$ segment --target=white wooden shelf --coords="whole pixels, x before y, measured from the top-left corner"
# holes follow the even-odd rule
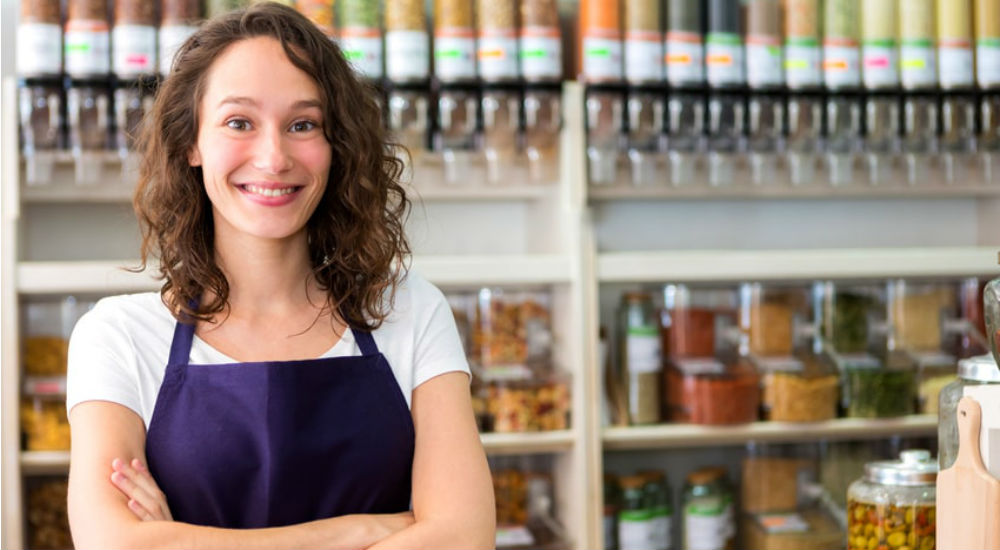
[[[996,249],[991,247],[943,247],[939,248],[895,248],[780,250],[709,250],[658,252],[618,252],[598,254],[597,273],[599,282],[705,281],[817,279],[992,275],[998,271]]]
[[[936,434],[938,421],[935,415],[915,415],[894,419],[861,419],[847,418],[815,423],[756,422],[750,424],[731,426],[706,426],[686,424],[666,424],[646,426],[604,428],[602,436],[604,450],[626,450],[704,447],[727,445],[741,445],[751,441],[762,442],[804,442],[826,440],[854,440],[875,439],[893,436],[932,436]]]
[[[790,199],[828,199],[851,198],[865,199],[882,198],[936,198],[991,197],[1000,196],[1000,185],[947,185],[938,183],[912,186],[893,185],[877,186],[859,184],[842,186],[823,184],[796,186],[781,184],[759,186],[742,185],[711,187],[706,184],[676,187],[665,185],[634,186],[630,185],[589,186],[588,197],[592,202],[630,200],[677,200]]]
[[[490,455],[555,453],[568,451],[573,448],[575,436],[571,430],[561,430],[557,431],[522,433],[491,433],[481,434],[481,440],[486,451]],[[23,451],[21,455],[21,465],[24,473],[37,475],[48,474],[67,474],[70,462],[70,451]]]
[[[413,258],[412,268],[435,284],[443,286],[533,285],[568,283],[571,279],[571,261],[566,255],[497,255],[493,256],[430,256]],[[131,273],[122,268],[138,265],[136,260],[115,261],[55,262],[20,262],[17,268],[18,293],[26,295],[77,293],[103,294],[114,292],[139,292],[156,290],[161,286],[152,276],[156,269],[148,269],[143,273]]]

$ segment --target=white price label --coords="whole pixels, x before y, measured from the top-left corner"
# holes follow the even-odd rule
[[[739,35],[733,35],[726,33],[714,33],[708,35],[706,39],[706,77],[710,86],[725,86],[740,85],[745,82],[744,73],[744,53],[742,41]]]
[[[483,79],[489,81],[497,80],[514,79],[518,78],[518,42],[513,30],[510,34],[504,35],[497,34],[481,35],[479,39],[477,56],[478,60],[479,76]]]
[[[991,42],[986,40],[981,40],[977,46],[976,65],[977,63],[977,77],[978,83],[981,88],[991,88],[1000,87],[1000,39],[995,39]]]
[[[973,51],[970,45],[946,45],[940,45],[938,50],[940,60],[939,73],[939,82],[942,88],[947,89],[969,87],[974,84],[974,76]]]
[[[782,85],[784,81],[784,73],[782,65],[782,49],[776,40],[769,40],[765,37],[751,37],[747,41],[746,50],[747,60],[746,58],[747,80],[750,87],[769,87]]]
[[[785,46],[784,65],[786,82],[789,88],[796,89],[816,87],[821,86],[823,81],[822,66],[822,51],[814,41],[802,41],[803,43],[788,42]]]
[[[528,80],[559,80],[562,75],[562,55],[559,28],[537,27],[528,27],[521,30],[519,53],[522,76]]]
[[[475,39],[471,30],[461,29],[463,30],[440,31],[435,35],[434,48],[435,74],[441,81],[451,81],[472,79],[476,77],[475,44]]]
[[[642,328],[633,328],[628,331],[626,341],[628,363],[627,368],[628,372],[637,374],[657,372],[661,370],[661,354],[660,339],[655,328],[650,329]]]
[[[389,79],[399,82],[414,81],[427,79],[429,74],[429,37],[426,32],[410,30],[396,30],[387,32],[385,37],[386,59],[386,73]]]
[[[930,41],[921,41],[914,43],[903,43],[900,48],[900,54],[901,80],[904,88],[911,89],[926,88],[936,86],[937,82],[937,67],[936,52]]]
[[[614,80],[620,80],[623,75],[623,61],[622,44],[620,40],[602,37],[586,36],[583,40],[583,72],[586,79],[599,81]]]
[[[169,74],[172,62],[175,54],[180,47],[197,29],[196,27],[184,25],[170,25],[159,28],[159,72],[164,75]]]
[[[826,86],[833,89],[858,87],[861,83],[860,62],[860,53],[856,46],[849,45],[827,44],[824,48],[823,74]]]
[[[625,76],[627,81],[636,83],[649,82],[661,82],[664,78],[664,61],[663,44],[658,33],[636,33],[627,33],[625,41]]]
[[[62,73],[62,30],[59,25],[51,24],[22,24],[17,27],[17,55],[16,64],[18,74],[25,76],[44,75],[56,75]]]
[[[157,35],[157,29],[151,26],[137,25],[116,25],[112,32],[112,41],[113,71],[119,76],[127,77],[154,73],[157,69],[156,61],[157,47],[156,41]]]
[[[692,33],[684,33],[672,32],[667,34],[665,41],[665,55],[667,78],[669,83],[676,86],[702,83],[704,79],[704,47],[700,35]]]
[[[341,30],[340,41],[340,46],[345,57],[360,75],[368,78],[377,79],[382,77],[382,64],[383,50],[381,32],[377,29],[369,29],[347,28]]]
[[[106,21],[75,20],[67,23],[65,35],[65,68],[68,75],[75,76],[89,76],[106,74],[110,72],[110,35]]]
[[[872,43],[866,43],[863,48],[863,80],[865,87],[872,89],[898,86],[899,82],[897,49],[894,44]]]

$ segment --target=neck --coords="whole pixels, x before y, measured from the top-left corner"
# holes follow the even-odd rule
[[[319,289],[311,273],[306,231],[304,230],[283,239],[264,239],[236,232],[221,235],[217,230],[215,241],[215,252],[217,261],[229,283],[229,315],[236,318],[279,318],[301,312],[308,308],[312,310],[327,305],[324,293]]]

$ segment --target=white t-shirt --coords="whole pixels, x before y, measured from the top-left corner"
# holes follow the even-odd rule
[[[157,292],[106,297],[76,323],[69,344],[67,387],[67,411],[80,402],[93,400],[111,401],[126,406],[139,414],[148,428],[168,360],[176,321]],[[386,357],[409,407],[413,388],[438,375],[451,371],[470,372],[451,310],[442,292],[422,277],[411,271],[398,287],[393,310],[380,327],[372,333],[379,350]],[[236,362],[195,336],[191,347],[190,364],[219,364]],[[362,355],[351,331],[347,329],[342,338],[321,357],[357,356]]]

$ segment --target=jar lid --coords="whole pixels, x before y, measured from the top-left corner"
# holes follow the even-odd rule
[[[619,483],[623,489],[627,490],[630,489],[640,489],[644,486],[646,481],[644,477],[637,475],[630,476],[624,476],[619,479]]]
[[[706,467],[694,471],[688,474],[687,479],[688,482],[694,485],[702,485],[710,483],[720,479],[725,475],[725,469],[721,467]]]
[[[992,355],[988,354],[963,359],[958,362],[958,376],[963,379],[983,382],[1000,383],[1000,369],[997,364]]]
[[[909,486],[934,485],[939,468],[937,460],[932,460],[930,452],[925,450],[908,450],[900,453],[900,461],[888,461],[872,462],[865,465],[865,478],[871,482],[886,485]]]

